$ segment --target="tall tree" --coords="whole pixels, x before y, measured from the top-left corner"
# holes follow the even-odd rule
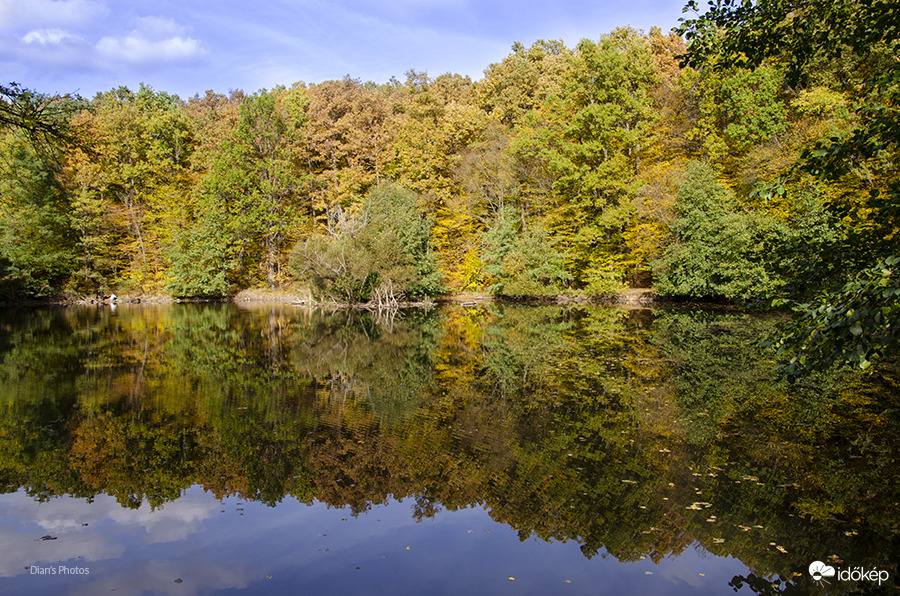
[[[117,222],[126,233],[116,240],[115,250],[120,253],[121,268],[115,281],[131,289],[155,290],[162,284],[166,270],[164,249],[171,240],[175,220],[170,216],[187,190],[186,173],[192,146],[190,129],[178,98],[142,85],[136,94],[124,87],[97,96],[92,103],[92,111],[83,113],[78,124],[89,146],[74,158],[73,182],[79,189],[83,209],[77,212],[87,217],[95,217],[98,209],[87,207],[91,203],[100,203],[103,214]],[[84,229],[93,227],[89,222],[75,222]]]
[[[548,97],[543,103],[541,112],[532,112],[531,123],[527,120],[517,145],[519,155],[524,161],[537,160],[553,175],[552,192],[555,205],[548,214],[549,227],[562,239],[570,257],[569,267],[577,282],[595,292],[607,291],[624,282],[625,269],[620,248],[636,174],[640,171],[647,148],[652,145],[654,115],[650,93],[655,80],[655,71],[648,41],[632,29],[618,29],[597,41],[582,40],[570,60],[569,69],[559,93]]]

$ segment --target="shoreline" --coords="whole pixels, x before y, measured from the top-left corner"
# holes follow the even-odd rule
[[[486,294],[449,294],[421,301],[398,302],[395,308],[427,308],[443,304],[452,304],[469,307],[487,303],[528,304],[556,304],[560,305],[597,303],[639,307],[679,300],[658,296],[652,288],[635,288],[625,290],[618,294],[599,297],[591,297],[583,295],[525,296],[498,296]],[[315,301],[308,291],[275,290],[267,289],[244,289],[231,297],[213,298],[176,298],[165,295],[126,294],[116,297],[118,305],[133,304],[221,303],[230,302],[237,303],[268,302],[329,309],[355,308],[377,310],[378,306],[373,303],[348,303]],[[81,296],[58,299],[36,300],[0,301],[0,306],[85,306],[109,304],[109,299],[99,300],[94,297]]]

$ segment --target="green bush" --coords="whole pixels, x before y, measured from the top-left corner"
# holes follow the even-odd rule
[[[358,211],[347,214],[337,207],[331,214],[328,234],[314,234],[294,247],[289,264],[292,274],[299,279],[309,281],[319,297],[352,303],[374,301],[384,304],[392,304],[406,298],[420,298],[434,296],[442,291],[441,277],[430,247],[431,222],[419,215],[414,192],[393,184],[384,184],[371,190]]]
[[[694,162],[688,166],[679,187],[675,202],[676,218],[672,226],[672,241],[663,254],[653,265],[656,278],[656,289],[659,294],[699,298],[748,299],[766,294],[779,284],[768,270],[764,257],[767,239],[776,233],[775,224],[768,222],[760,215],[742,207],[735,198],[733,193],[718,182],[714,170],[706,163]]]

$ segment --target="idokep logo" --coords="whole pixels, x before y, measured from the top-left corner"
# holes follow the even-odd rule
[[[818,584],[825,584],[829,583],[827,578],[835,578],[840,581],[862,581],[877,582],[879,586],[890,578],[890,574],[887,570],[873,569],[866,569],[862,567],[841,568],[837,569],[821,561],[815,561],[809,565],[809,572],[813,579]]]
[[[809,572],[816,583],[828,583],[826,578],[835,576],[836,572],[834,567],[827,565],[821,561],[814,561],[809,567]]]

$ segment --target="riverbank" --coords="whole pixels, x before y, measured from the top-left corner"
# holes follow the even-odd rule
[[[626,289],[619,294],[600,297],[590,297],[583,295],[533,296],[497,296],[486,294],[449,294],[422,301],[399,302],[397,306],[403,308],[427,307],[439,304],[455,304],[470,307],[486,303],[499,302],[531,304],[567,304],[590,303],[618,304],[627,306],[642,307],[665,300],[656,295],[652,289],[644,288]],[[351,305],[339,302],[317,301],[308,290],[255,288],[242,290],[230,298],[176,298],[165,295],[143,294],[126,294],[117,296],[117,304],[156,304],[214,302],[233,302],[238,303],[261,302],[271,302],[325,308],[345,308]],[[30,300],[0,301],[0,305],[15,305],[19,306],[55,304],[60,305],[78,305],[83,306],[109,303],[109,296],[101,300],[94,296],[67,296],[61,298],[46,300]],[[364,308],[372,305],[360,304],[355,306]]]

